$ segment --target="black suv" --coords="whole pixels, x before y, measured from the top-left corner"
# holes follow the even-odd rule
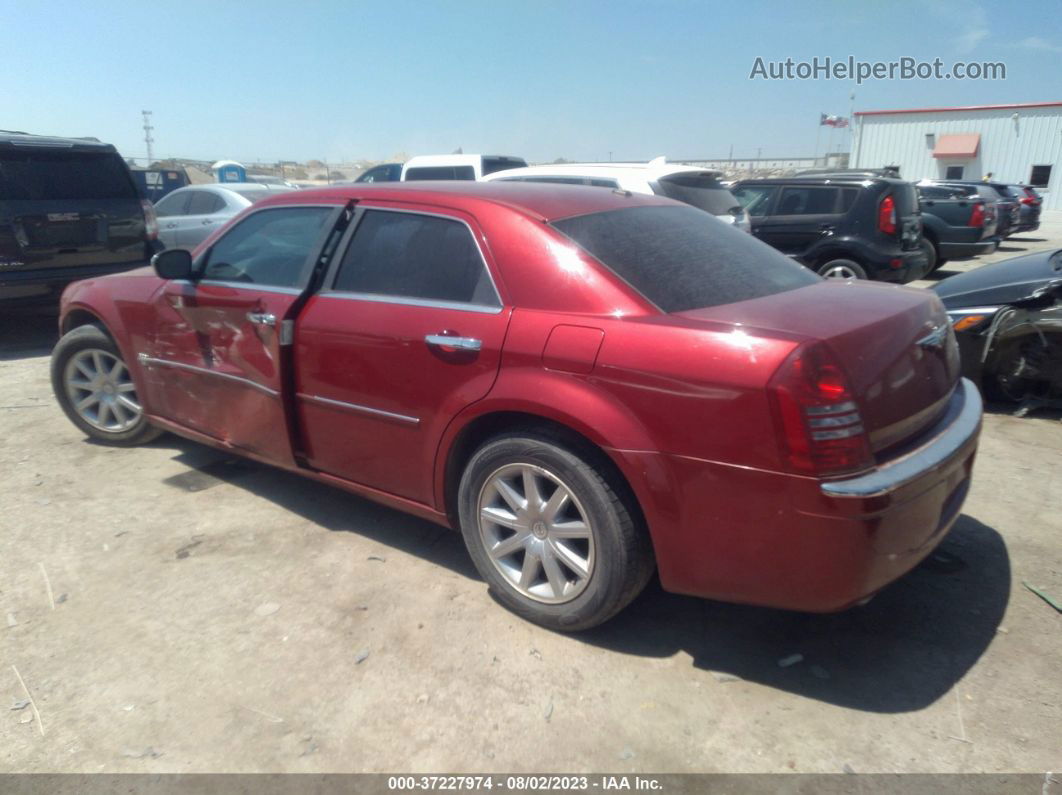
[[[75,280],[127,270],[146,264],[156,249],[157,224],[153,207],[140,193],[126,164],[113,146],[91,139],[66,139],[0,131],[0,306],[55,302],[65,285]]]
[[[731,191],[749,214],[753,235],[824,276],[839,278],[864,278],[903,283],[919,278],[927,271],[928,259],[922,245],[922,224],[916,191],[912,183],[873,172],[841,172],[781,178],[742,180],[731,186]]]

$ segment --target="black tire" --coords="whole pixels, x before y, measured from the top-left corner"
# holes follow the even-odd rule
[[[851,259],[838,257],[827,260],[820,264],[817,270],[818,274],[826,278],[844,278],[836,276],[831,277],[826,274],[839,269],[846,269],[853,274],[855,278],[864,280],[868,278],[866,271],[860,264]]]
[[[923,275],[927,275],[936,270],[939,265],[938,262],[939,258],[937,248],[934,242],[927,238],[923,238],[920,245],[927,258],[927,266]]]
[[[143,414],[131,421],[131,425],[121,430],[110,431],[92,424],[86,420],[74,405],[67,379],[68,366],[73,358],[79,354],[97,351],[125,364],[120,351],[109,335],[96,325],[85,325],[72,330],[61,338],[52,352],[51,363],[51,376],[53,391],[63,411],[75,426],[92,439],[107,445],[127,447],[143,444],[156,438],[163,432],[150,425]],[[132,416],[132,412],[123,409],[124,416]],[[136,392],[130,392],[136,402]],[[117,413],[111,415],[117,419]]]
[[[475,566],[498,601],[523,618],[550,629],[569,632],[588,629],[607,621],[631,602],[642,590],[655,570],[650,540],[628,489],[599,452],[539,430],[513,432],[489,440],[475,452],[464,469],[459,486],[458,503],[462,535]],[[593,562],[581,591],[563,603],[544,603],[520,592],[517,585],[509,581],[488,553],[480,526],[480,501],[489,480],[508,466],[535,466],[557,478],[574,497],[592,536]],[[540,543],[554,543],[549,538]]]

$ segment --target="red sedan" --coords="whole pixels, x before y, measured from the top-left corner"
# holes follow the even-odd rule
[[[827,281],[702,211],[665,199],[597,188],[510,183],[401,183],[280,194],[254,205],[190,253],[176,249],[159,254],[152,268],[77,283],[66,289],[52,371],[55,394],[70,419],[91,438],[116,445],[138,444],[165,430],[287,469],[461,530],[477,569],[503,602],[524,617],[550,627],[577,631],[607,620],[635,597],[655,570],[667,590],[712,598],[810,611],[836,611],[865,599],[912,568],[939,543],[958,515],[969,485],[981,418],[979,393],[961,377],[955,340],[939,300],[929,292],[877,284]]]

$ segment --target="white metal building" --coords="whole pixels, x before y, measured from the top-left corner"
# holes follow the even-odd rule
[[[899,165],[902,178],[916,181],[924,178],[980,180],[990,172],[994,180],[1033,185],[1044,198],[1044,210],[1062,210],[1062,102],[856,112],[852,165],[857,168],[878,168]]]

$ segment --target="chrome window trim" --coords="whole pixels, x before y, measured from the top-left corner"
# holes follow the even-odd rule
[[[247,282],[233,282],[221,280],[203,279],[194,283],[197,285],[201,285],[260,291],[273,293],[293,295],[299,295],[304,291],[298,288],[263,285]]]
[[[503,311],[503,307],[490,307],[485,305],[411,298],[368,293],[358,293],[343,291],[323,291],[318,295],[322,298],[331,298],[345,300],[356,300],[380,303],[452,310],[496,315]]]
[[[386,207],[363,204],[359,201],[355,208],[361,212],[333,272],[329,276],[326,286],[319,291],[319,295],[349,296],[362,300],[375,300],[386,303],[454,309],[485,313],[498,314],[504,309],[504,303],[476,232],[465,219],[452,215],[420,210]],[[497,306],[467,302],[456,302],[357,292],[335,289],[334,285],[346,255],[357,233],[365,214],[374,211],[398,213],[431,217],[458,222],[466,227],[476,247],[482,266],[487,274],[497,302]]]
[[[336,408],[353,412],[367,414],[397,421],[414,426],[418,426],[420,422],[419,418],[365,406],[304,393],[297,393],[297,397],[301,400],[331,408]]]
[[[190,364],[152,357],[144,353],[140,353],[137,358],[140,364],[150,367],[166,367],[214,376],[255,389],[271,397],[279,397],[279,392],[250,379],[240,376]]]

